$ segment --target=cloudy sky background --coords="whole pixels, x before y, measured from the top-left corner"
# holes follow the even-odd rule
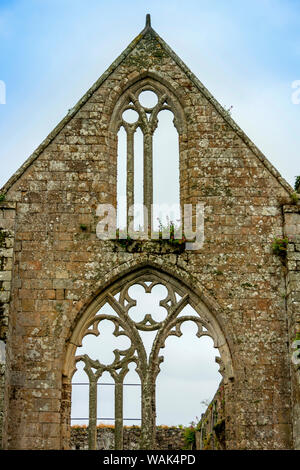
[[[0,187],[9,178],[129,43],[144,27],[146,13],[151,13],[153,27],[182,59],[222,105],[228,108],[232,105],[232,117],[261,150],[292,186],[299,173],[300,104],[293,104],[293,82],[300,79],[300,0],[188,0],[184,2],[176,0],[126,0],[0,0],[0,79],[6,83],[6,104],[0,104]],[[165,359],[158,383],[158,423],[163,424],[187,424],[203,411],[200,401],[212,397],[220,378],[214,360],[215,352],[205,337],[199,341],[192,332],[187,331],[184,339],[171,338],[164,354]],[[112,402],[106,391],[102,393],[100,416],[112,414]],[[137,410],[129,407],[138,401],[136,395],[126,397],[125,415],[136,416]],[[88,411],[80,408],[85,401],[79,398],[76,417]],[[135,381],[134,370],[128,379]]]

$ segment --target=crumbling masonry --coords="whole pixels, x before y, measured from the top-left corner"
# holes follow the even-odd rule
[[[159,370],[159,351],[167,334],[181,334],[176,315],[182,306],[175,298],[175,292],[198,312],[199,335],[205,331],[212,336],[221,354],[220,369],[223,376],[224,417],[222,444],[228,449],[300,449],[300,371],[294,347],[300,331],[300,205],[292,189],[207,90],[152,28],[148,16],[145,28],[97,81],[1,190],[0,215],[0,331],[1,338],[0,411],[3,449],[68,449],[70,445],[71,380],[76,362],[75,351],[88,328],[97,328],[95,315],[102,304],[110,301],[120,313],[115,328],[123,328],[135,341],[127,359],[137,363],[143,387],[142,448],[152,448],[155,441],[155,391],[150,383]],[[179,137],[181,205],[202,202],[205,208],[205,240],[202,248],[197,251],[162,249],[158,242],[140,242],[137,249],[130,250],[112,240],[100,240],[95,233],[99,219],[96,213],[99,204],[116,204],[117,166],[117,135],[121,112],[132,103],[136,107],[139,93],[149,89],[158,95],[160,106],[172,108]],[[169,289],[168,308],[168,325],[155,324],[149,319],[141,325],[127,322],[126,294],[114,305],[112,298],[135,282],[147,282],[162,283]],[[143,328],[157,329],[162,338],[157,343],[151,370],[142,362],[143,346],[138,339],[138,331]],[[144,126],[146,180],[145,201],[148,208],[151,201],[151,129],[140,108],[140,127]],[[290,238],[283,257],[273,252],[272,243],[277,238]],[[116,441],[122,448],[122,409],[119,405]],[[90,446],[95,445],[95,423],[91,409]],[[126,176],[130,202],[133,176],[132,172]],[[126,363],[119,361],[111,373],[117,375],[121,363],[125,375]],[[90,367],[101,373],[100,365],[90,363]]]

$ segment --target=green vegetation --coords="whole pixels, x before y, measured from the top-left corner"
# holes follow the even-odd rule
[[[277,255],[283,259],[285,259],[286,258],[287,248],[289,241],[290,240],[286,237],[284,238],[275,238],[273,243],[272,245],[272,249],[274,254]]]
[[[203,450],[210,450],[210,446],[212,435],[212,433],[209,433],[205,439],[204,437],[203,444]]]
[[[179,238],[175,238],[177,229],[174,223],[171,220],[165,227],[159,220],[159,228],[157,232],[154,232],[154,237],[151,241],[155,243],[163,244],[167,244],[177,248],[180,252],[184,251],[185,247],[186,239],[184,234]],[[135,240],[128,235],[126,238],[120,238],[120,231],[118,228],[116,231],[116,240],[122,247],[127,247],[135,243],[134,250],[132,251],[142,251],[142,245],[143,240]],[[168,234],[169,238],[162,238]]]
[[[0,248],[5,246],[5,240],[8,235],[8,234],[5,230],[1,229],[0,230]]]
[[[290,194],[290,197],[292,204],[297,204],[299,199],[298,197],[298,193],[296,192],[294,192]]]
[[[225,419],[223,419],[219,421],[214,425],[213,430],[215,431],[217,439],[218,438],[225,432]]]
[[[252,288],[253,287],[251,283],[247,282],[246,283],[242,283],[241,286],[242,287],[247,289],[248,288]]]
[[[133,239],[128,235],[127,236],[125,239],[121,238],[119,238],[120,234],[120,230],[118,228],[116,231],[116,240],[121,246],[126,247],[132,244],[135,240]]]
[[[298,193],[300,193],[300,176],[296,176],[294,187],[295,191]]]

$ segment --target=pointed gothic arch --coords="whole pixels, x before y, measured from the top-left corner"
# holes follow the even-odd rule
[[[155,418],[156,414],[155,393],[156,379],[160,370],[160,363],[164,360],[160,353],[165,344],[166,339],[172,335],[180,337],[182,324],[187,321],[192,321],[198,326],[196,337],[209,336],[213,339],[214,347],[218,348],[221,357],[216,359],[220,366],[220,371],[225,384],[234,377],[229,347],[219,323],[203,300],[184,283],[167,273],[150,266],[145,266],[139,269],[129,273],[109,286],[93,300],[85,310],[79,319],[68,342],[63,373],[65,385],[69,391],[69,400],[71,396],[71,381],[76,368],[76,363],[82,361],[85,365],[84,369],[89,378],[89,449],[96,449],[97,401],[97,382],[103,372],[109,371],[115,382],[115,443],[116,449],[122,449],[123,443],[123,383],[130,363],[135,363],[141,381],[142,391],[142,406],[141,449],[155,449]],[[103,320],[108,320],[114,323],[115,329],[113,334],[117,337],[123,335],[130,339],[132,345],[126,350],[114,350],[115,360],[109,365],[101,363],[101,358],[94,360],[86,355],[76,356],[76,350],[82,346],[83,338],[88,334],[99,336],[99,326]],[[142,321],[136,322],[130,316],[129,311],[137,302],[129,296],[128,290],[135,285],[140,285],[144,287],[146,293],[151,293],[152,288],[156,285],[162,285],[166,287],[168,293],[165,299],[160,301],[160,305],[166,309],[167,313],[166,318],[162,321],[155,321],[150,313],[146,315]],[[157,331],[148,360],[139,331]],[[185,315],[179,316],[186,305],[190,305],[198,316]],[[114,309],[116,315],[98,313],[107,304]]]

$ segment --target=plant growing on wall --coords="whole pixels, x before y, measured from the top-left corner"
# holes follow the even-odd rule
[[[272,245],[272,249],[274,254],[277,255],[283,259],[285,259],[286,258],[287,248],[289,241],[290,240],[286,237],[284,238],[275,238],[273,243]]]
[[[161,244],[165,244],[175,247],[177,252],[184,251],[185,247],[186,239],[184,232],[180,238],[176,238],[176,234],[177,228],[174,222],[168,220],[167,224],[163,225],[159,218],[158,220],[159,224],[158,231],[154,232],[154,237],[151,241]],[[139,251],[142,247],[141,243],[144,240],[135,240],[129,235],[125,238],[120,238],[120,231],[118,228],[116,231],[116,237],[115,241],[120,245],[126,248],[133,244],[134,244],[135,251]],[[165,234],[168,234],[169,238],[164,238]]]

